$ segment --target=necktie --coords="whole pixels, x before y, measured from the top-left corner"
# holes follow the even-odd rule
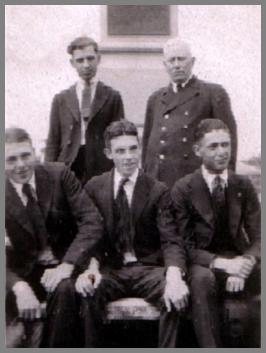
[[[181,91],[183,88],[181,83],[177,83],[176,88],[177,86],[177,93]]]
[[[22,191],[26,196],[28,200],[26,208],[28,215],[33,227],[38,245],[38,249],[41,250],[45,249],[47,241],[48,235],[46,229],[44,218],[42,212],[34,194],[34,192],[30,184],[26,183],[27,184],[23,184]]]
[[[132,231],[131,214],[124,186],[128,180],[127,178],[123,178],[120,182],[116,199],[115,198],[116,220],[116,228],[117,242],[116,246],[119,252],[131,251],[132,247]]]
[[[220,213],[224,210],[225,204],[225,196],[224,185],[223,181],[219,175],[218,175],[214,178],[213,182],[212,195],[213,204],[215,213],[216,213],[218,217]]]
[[[81,116],[85,123],[87,123],[91,112],[91,85],[86,84],[82,92],[81,109]]]

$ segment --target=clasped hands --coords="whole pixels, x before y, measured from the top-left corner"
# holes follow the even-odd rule
[[[245,281],[249,276],[253,269],[256,263],[255,257],[249,256],[238,256],[231,259],[221,258],[218,257],[214,260],[213,267],[222,270],[229,275],[226,282],[226,290],[229,292],[239,292],[243,290],[245,285]]]

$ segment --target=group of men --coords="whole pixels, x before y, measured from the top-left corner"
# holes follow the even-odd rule
[[[248,296],[260,293],[260,203],[249,178],[234,174],[237,145],[236,125],[225,90],[220,86],[199,80],[192,73],[194,58],[187,43],[177,38],[169,40],[164,47],[164,64],[170,78],[170,84],[151,95],[148,99],[142,144],[135,124],[125,119],[122,100],[119,92],[97,80],[97,69],[100,59],[97,43],[88,36],[74,39],[67,50],[80,78],[77,84],[56,95],[52,103],[50,126],[44,164],[38,163],[30,136],[25,130],[18,128],[5,129],[7,295],[6,300],[7,347],[101,347],[105,344],[102,330],[108,302],[124,297],[142,297],[160,310],[158,347],[176,347],[180,315],[187,307],[191,307],[192,319],[199,347],[223,347],[220,309],[227,291],[236,297],[244,294]]]

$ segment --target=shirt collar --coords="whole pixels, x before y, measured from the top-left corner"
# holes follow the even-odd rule
[[[84,80],[80,78],[80,79],[77,83],[77,88],[82,91],[84,88],[85,84],[86,84]],[[97,73],[90,81],[90,83],[91,87],[95,87],[98,82],[98,80]]]
[[[116,168],[115,167],[114,173],[114,177],[115,185],[119,185],[121,180],[121,179],[125,178],[125,177],[120,174]],[[137,178],[139,174],[139,169],[137,168],[135,172],[129,177],[127,177],[132,184],[135,185]]]
[[[226,169],[221,173],[213,174],[208,171],[204,165],[203,164],[201,168],[202,174],[202,175],[210,191],[212,191],[213,180],[214,180],[217,175],[219,175],[222,180],[224,184],[224,186],[227,186],[228,184],[228,169]]]
[[[9,179],[11,183],[19,195],[23,195],[22,189],[23,185],[24,184],[18,183],[17,183],[11,179]],[[28,182],[32,188],[36,191],[36,182],[35,175],[34,172],[31,178]]]
[[[184,88],[188,83],[191,79],[193,75],[192,72],[186,81],[181,83],[182,88]],[[177,83],[172,81],[171,82],[172,88],[175,93],[179,92],[178,91],[177,88]]]

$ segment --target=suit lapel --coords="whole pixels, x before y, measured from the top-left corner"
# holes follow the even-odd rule
[[[110,93],[106,86],[100,81],[97,84],[94,98],[92,104],[91,113],[88,121],[90,122],[96,115],[103,106],[105,103]]]
[[[235,174],[229,171],[228,184],[227,196],[228,204],[229,226],[229,227],[231,235],[235,237],[238,232],[238,228],[240,223],[241,213],[241,209],[243,194],[243,190],[242,190],[240,185],[239,184],[239,180]]]
[[[42,165],[37,165],[35,171],[36,186],[36,190],[38,201],[43,212],[44,218],[45,219],[46,219],[52,198],[54,189],[53,181],[48,173]]]
[[[192,99],[194,97],[200,94],[200,86],[196,78],[194,76],[188,83],[180,92],[176,93],[173,92],[171,85],[169,85],[168,89],[166,89],[162,93],[162,103],[164,107],[163,110],[163,114],[164,114],[170,111]]]
[[[78,100],[76,90],[76,86],[74,85],[67,90],[65,98],[66,99],[66,103],[72,113],[72,114],[77,121],[80,121],[80,113]]]
[[[6,204],[5,207],[7,215],[10,215],[11,220],[12,219],[22,226],[26,231],[32,235],[34,234],[34,231],[31,223],[28,217],[27,213],[26,208],[23,204],[15,189],[12,185],[7,179],[6,181],[6,189],[5,191],[6,195],[5,200]]]
[[[200,170],[197,170],[194,174],[194,175],[191,181],[191,198],[193,206],[194,206],[205,221],[212,227],[214,226],[214,217],[212,208],[211,203],[211,196],[207,185],[204,180]]]
[[[142,171],[140,171],[136,183],[133,194],[131,208],[133,225],[135,224],[137,220],[140,216],[148,199],[150,190],[150,185],[147,181],[147,179],[145,175]]]

